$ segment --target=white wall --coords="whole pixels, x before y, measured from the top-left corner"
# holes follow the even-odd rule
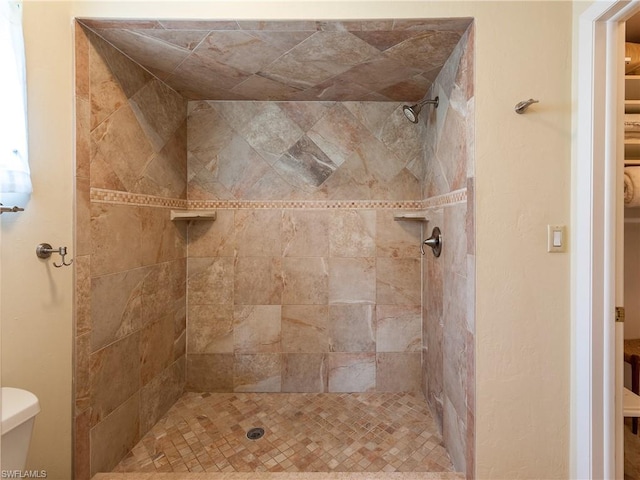
[[[477,362],[477,469],[479,478],[568,478],[569,453],[569,357],[570,353],[569,282],[569,254],[546,254],[546,225],[550,223],[570,224],[571,72],[572,6],[570,2],[496,2],[308,1],[274,2],[266,0],[213,2],[29,2],[25,9],[29,78],[31,143],[36,192],[27,212],[2,230],[2,353],[3,383],[19,382],[46,397],[48,416],[42,415],[32,458],[33,468],[63,468],[70,463],[71,280],[69,270],[48,269],[32,254],[38,241],[70,245],[73,149],[72,16],[86,16],[172,18],[371,18],[471,16],[476,17],[476,54]],[[515,103],[532,97],[541,100],[524,115],[513,113]],[[17,346],[29,340],[43,350],[36,353]],[[11,357],[19,352],[22,360],[17,362]]]
[[[26,212],[2,215],[1,288],[2,385],[24,388],[38,395],[42,411],[37,417],[28,467],[47,470],[51,479],[70,478],[71,453],[72,297],[72,268],[54,268],[51,262],[38,259],[35,254],[37,243],[47,242],[55,246],[72,246],[72,194],[73,168],[71,91],[70,86],[72,70],[69,40],[62,40],[69,32],[69,6],[59,5],[47,9],[46,17],[39,17],[41,5],[27,2],[24,6],[24,25],[27,62],[29,118],[29,145],[33,187],[31,199],[24,206]],[[4,195],[2,202],[13,205],[13,198]],[[67,51],[60,55],[61,48]]]

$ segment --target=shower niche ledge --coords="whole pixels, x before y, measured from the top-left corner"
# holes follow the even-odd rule
[[[216,210],[171,210],[170,217],[171,221],[215,221],[217,217]]]
[[[425,223],[429,221],[426,211],[412,211],[408,212],[400,212],[394,213],[394,220],[399,221],[412,221],[425,222]]]

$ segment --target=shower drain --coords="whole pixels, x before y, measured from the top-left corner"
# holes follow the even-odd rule
[[[256,440],[262,438],[264,434],[264,429],[259,427],[254,427],[256,428],[251,428],[247,433],[246,435],[248,439],[252,440]]]

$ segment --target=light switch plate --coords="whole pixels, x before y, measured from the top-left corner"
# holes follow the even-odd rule
[[[567,238],[566,229],[566,225],[548,225],[547,251],[550,253],[559,253],[566,252]]]

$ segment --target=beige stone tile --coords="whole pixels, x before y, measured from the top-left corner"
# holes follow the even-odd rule
[[[467,269],[467,240],[466,235],[467,207],[466,202],[444,207],[444,218],[442,230],[446,235],[447,245],[445,250],[443,242],[442,256],[444,257],[444,263],[446,266],[446,270],[459,276],[465,277]]]
[[[326,362],[326,356],[322,353],[291,353],[283,355],[282,378],[282,392],[314,392],[318,393],[327,391],[328,385]]]
[[[466,118],[452,108],[448,108],[447,114],[440,141],[438,147],[439,151],[450,152],[447,156],[439,156],[441,167],[450,192],[466,187],[467,173],[467,167],[466,162],[468,157],[466,137],[467,137],[467,125]]]
[[[380,132],[378,137],[388,150],[398,158],[406,163],[412,160],[418,153],[421,145],[420,138],[421,129],[413,128],[407,128],[406,119],[401,110],[396,110],[388,119]],[[425,107],[421,113],[421,119],[429,115],[430,111],[429,107]]]
[[[187,332],[186,329],[186,309],[179,319],[174,320],[174,341],[173,350],[174,358],[179,358],[185,356],[187,352],[186,347]]]
[[[234,326],[233,331],[234,353],[239,354],[262,353],[277,353],[281,352],[281,313],[282,307],[279,305],[235,305],[233,312]]]
[[[140,68],[140,64],[134,60],[122,50],[114,47],[109,39],[98,37],[91,31],[90,39],[93,45],[99,53],[104,61],[108,64],[110,70],[118,82],[126,96],[130,98],[150,81],[153,79],[153,73],[144,68]],[[124,34],[124,30],[119,30],[118,33]],[[104,35],[106,30],[99,32]]]
[[[147,194],[172,198],[186,199],[187,189],[187,129],[186,120],[182,124],[167,141],[161,150],[153,156],[151,161],[145,166],[139,184],[139,190]]]
[[[266,176],[274,173],[273,170],[264,158],[240,135],[234,133],[226,146],[217,152],[216,179],[222,186],[231,193],[234,198],[243,199],[248,198],[257,183],[261,181]]]
[[[329,263],[329,303],[334,304],[347,303],[345,304],[358,303],[374,304],[376,300],[376,258],[330,258]]]
[[[75,131],[76,135],[75,142],[75,176],[83,178],[90,178],[91,145],[90,138],[91,105],[88,98],[76,97],[75,124]]]
[[[99,125],[110,115],[127,103],[127,98],[108,65],[96,48],[96,44],[104,48],[104,41],[100,39],[93,33],[87,33],[88,36],[91,41],[89,48],[90,97],[91,103],[91,131]]]
[[[405,305],[415,305],[421,303],[420,280],[420,260],[416,258],[390,258],[380,257],[377,259],[376,272],[376,299],[378,304]]]
[[[91,262],[92,276],[96,276],[133,269],[142,265],[142,252],[140,240],[141,234],[141,219],[139,207],[124,205],[101,204],[93,202],[91,206]]]
[[[234,365],[234,392],[281,392],[281,368],[282,362],[281,355],[276,353],[274,354],[264,353],[262,354],[236,354]]]
[[[166,208],[148,207],[141,207],[140,210],[142,234],[141,236],[143,265],[147,265],[164,262],[186,257],[187,227],[185,222],[172,222],[170,219],[170,210]]]
[[[329,306],[329,324],[328,328],[329,342],[329,348],[331,352],[375,352],[376,348],[375,317],[375,309],[374,305],[360,304],[354,305],[333,305]]]
[[[326,180],[321,189],[325,194],[327,198],[334,200],[374,200],[373,189],[375,182],[371,177],[367,169],[365,162],[364,155],[359,152],[353,152],[337,170]]]
[[[332,257],[375,257],[376,245],[376,214],[375,210],[340,210],[332,212],[330,224],[330,252]]]
[[[397,109],[401,107],[395,103],[387,102],[382,103],[374,102],[362,102],[348,101],[342,103],[352,115],[370,131],[376,134],[385,126],[388,117]],[[367,33],[360,32],[359,35],[367,35]],[[374,34],[373,32],[368,34]]]
[[[443,364],[443,391],[461,417],[466,410],[467,387],[466,383],[467,377],[467,339],[466,320],[464,316],[466,312],[466,302],[464,298],[465,278],[453,276],[454,283],[445,278],[447,292],[450,288],[452,292],[450,299],[445,297],[443,339],[442,353],[445,360]]]
[[[276,160],[300,139],[303,133],[299,126],[295,123],[273,102],[220,102],[215,104],[215,108],[235,131],[242,135],[253,148],[270,164]]]
[[[142,477],[149,474],[140,471],[157,470],[158,478],[181,478],[179,470],[189,468],[189,478],[251,478],[309,478],[370,478],[423,479],[452,477],[433,477],[426,470],[444,475],[453,468],[441,444],[442,440],[423,399],[414,393],[355,393],[338,395],[317,393],[294,394],[280,393],[186,393],[115,469],[120,472],[135,472]],[[265,437],[255,441],[244,440],[245,432],[255,426],[265,427]],[[393,473],[391,478],[384,475],[408,468],[414,470],[413,477],[406,473]],[[211,473],[199,474],[193,470],[199,467]],[[173,472],[164,477],[168,461]],[[375,451],[384,452],[383,456],[376,455]]]
[[[269,169],[242,194],[244,199],[257,201],[262,200],[287,200],[310,199],[316,196],[305,195],[288,183],[277,173],[273,169]]]
[[[377,139],[369,132],[365,126],[354,120],[353,116],[341,103],[336,103],[321,120],[316,123],[307,133],[310,138],[326,153],[336,165],[342,165],[354,151],[360,151],[367,148],[368,144],[377,142]]]
[[[282,351],[290,353],[317,353],[329,351],[328,328],[328,306],[324,305],[282,305]]]
[[[286,100],[298,92],[296,88],[263,77],[255,74],[232,89],[232,91],[247,98],[251,98],[251,97],[255,91],[260,91],[265,93],[271,100]]]
[[[376,376],[375,353],[332,353],[327,354],[328,362],[328,392],[363,392],[375,390]]]
[[[188,140],[189,162],[188,168],[190,180],[200,176],[203,183],[209,183],[217,179],[218,161],[218,155],[229,145],[236,134],[223,117],[213,108],[212,103],[204,101],[189,102],[187,123],[188,127]]]
[[[90,255],[76,255],[74,259],[75,279],[75,336],[79,336],[85,334],[90,333],[92,328],[91,315],[91,299],[92,291]]]
[[[186,360],[186,382],[185,391],[208,392],[229,392],[233,391],[234,354],[189,354]]]
[[[307,192],[313,194],[332,174],[338,167],[327,154],[314,143],[307,135],[303,135],[292,147],[276,160],[272,163],[272,167],[285,181],[298,189],[302,192]]]
[[[423,343],[424,347],[423,356],[423,391],[438,423],[442,428],[443,402],[443,338],[444,310],[444,256],[438,258],[428,254],[424,257],[423,264]],[[434,209],[429,211],[429,215],[433,220],[433,225],[442,225],[443,211]]]
[[[142,325],[142,306],[143,284],[149,269],[140,268],[123,272],[93,278],[91,284],[91,315],[93,327],[91,331],[91,347],[94,352],[138,330]]]
[[[283,282],[282,273],[282,261],[281,257],[237,257],[234,263],[234,303],[240,305],[280,305],[282,302]]]
[[[277,104],[280,109],[299,126],[303,131],[307,131],[313,127],[327,112],[333,106],[334,102],[278,102]]]
[[[476,232],[475,231],[475,178],[467,178],[467,206],[465,231],[467,243],[467,253],[471,255],[475,255]]]
[[[403,168],[392,178],[386,182],[379,182],[374,185],[372,189],[373,198],[384,198],[388,200],[398,201],[417,200],[421,199],[421,183],[409,169]]]
[[[187,296],[189,305],[214,304],[232,304],[234,300],[234,267],[232,258],[220,257],[216,258],[188,258]]]
[[[92,480],[263,480],[268,480],[276,478],[280,480],[410,480],[461,480],[465,478],[463,473],[437,471],[439,472],[394,472],[390,473],[374,472],[276,472],[252,472],[200,473],[125,473],[100,473],[94,476]]]
[[[91,406],[91,353],[90,336],[88,333],[75,338],[75,354],[74,377],[74,393],[76,414],[89,410]]]
[[[392,352],[383,352],[376,355],[376,390],[380,392],[388,391],[391,392],[416,392],[420,391],[421,381],[421,352],[398,353]]]
[[[87,480],[91,478],[90,463],[90,410],[85,410],[80,413],[76,412],[74,420],[74,444],[73,465],[75,477],[79,480]]]
[[[328,286],[329,276],[327,259],[319,257],[286,257],[282,259],[283,277],[283,289],[282,300],[283,304],[299,305],[312,304],[327,304],[328,300]]]
[[[153,193],[143,191],[140,184],[147,166],[155,154],[153,148],[139,124],[131,108],[125,105],[109,116],[91,132],[91,146],[92,150],[91,167],[91,187],[122,190],[130,192],[143,193]]]
[[[327,257],[329,254],[329,221],[331,212],[323,210],[312,210],[304,208],[299,210],[293,209],[284,209],[282,219],[282,255],[285,257]]]
[[[139,389],[140,381],[140,370],[139,347],[140,337],[139,333],[134,333],[109,345],[91,355],[91,388],[92,410],[92,425],[94,426],[103,420],[121,405]]]
[[[466,471],[466,414],[463,419],[459,416],[454,407],[449,401],[448,397],[445,396],[443,422],[443,439],[446,443],[448,452],[455,469],[462,472]]]
[[[82,27],[78,22],[74,22],[74,39],[75,43],[74,47],[75,73],[75,91],[76,97],[88,100],[90,93],[90,61],[89,52],[90,46],[89,41]]]
[[[177,335],[185,328],[182,323],[186,314],[186,259],[179,259],[146,267],[147,274],[144,280],[142,302],[143,308],[142,315],[144,324],[166,316],[174,317]]]
[[[172,316],[165,316],[149,323],[142,328],[140,334],[140,385],[145,386],[150,382],[174,361],[174,325]]]
[[[185,358],[183,356],[158,374],[147,384],[140,389],[140,431],[144,433],[148,432],[175,403],[182,395],[185,383]]]
[[[232,257],[236,248],[236,234],[234,222],[234,210],[228,209],[218,209],[216,220],[212,221],[192,222],[189,226],[189,234],[188,249],[189,257]]]
[[[475,365],[476,365],[475,354],[476,349],[475,344],[475,335],[470,332],[466,332],[466,347],[465,347],[467,358],[467,366],[466,370],[467,374],[466,381],[466,389],[465,393],[466,395],[467,415],[474,416],[476,409],[476,392]],[[469,426],[468,433],[473,436],[473,430]]]
[[[168,32],[159,32],[153,36],[153,30],[162,29],[157,22],[148,22],[154,26],[143,26],[137,31],[130,31],[131,27],[123,25],[118,29],[109,28],[99,29],[100,34],[130,56],[135,61],[145,66],[150,71],[163,80],[187,57],[191,50],[175,42],[175,37],[168,36]],[[186,32],[182,36],[193,41],[202,37],[204,32]]]
[[[272,257],[281,255],[281,232],[282,214],[281,210],[269,210],[237,209],[235,213],[236,249],[238,257]]]
[[[189,354],[212,353],[234,353],[233,334],[233,305],[189,305],[188,310],[187,339],[187,350]]]
[[[394,215],[398,210],[385,210],[376,210],[377,233],[376,256],[381,257],[406,258],[419,258],[420,252],[421,231],[422,227],[421,223],[417,221],[401,221],[394,220]]]
[[[118,408],[91,429],[90,437],[91,447],[91,475],[98,472],[111,471],[125,454],[135,445],[139,438],[139,394],[132,395]]]
[[[174,133],[186,118],[187,110],[186,100],[180,95],[158,79],[152,79],[130,97],[129,103],[146,135],[156,152],[161,151]]]
[[[420,305],[409,306],[399,305],[376,305],[376,352],[420,352],[422,343],[422,324],[421,309]]]
[[[91,253],[91,209],[89,181],[88,177],[76,177],[75,216],[75,227],[76,231],[75,248],[75,256],[83,255],[87,255]]]

